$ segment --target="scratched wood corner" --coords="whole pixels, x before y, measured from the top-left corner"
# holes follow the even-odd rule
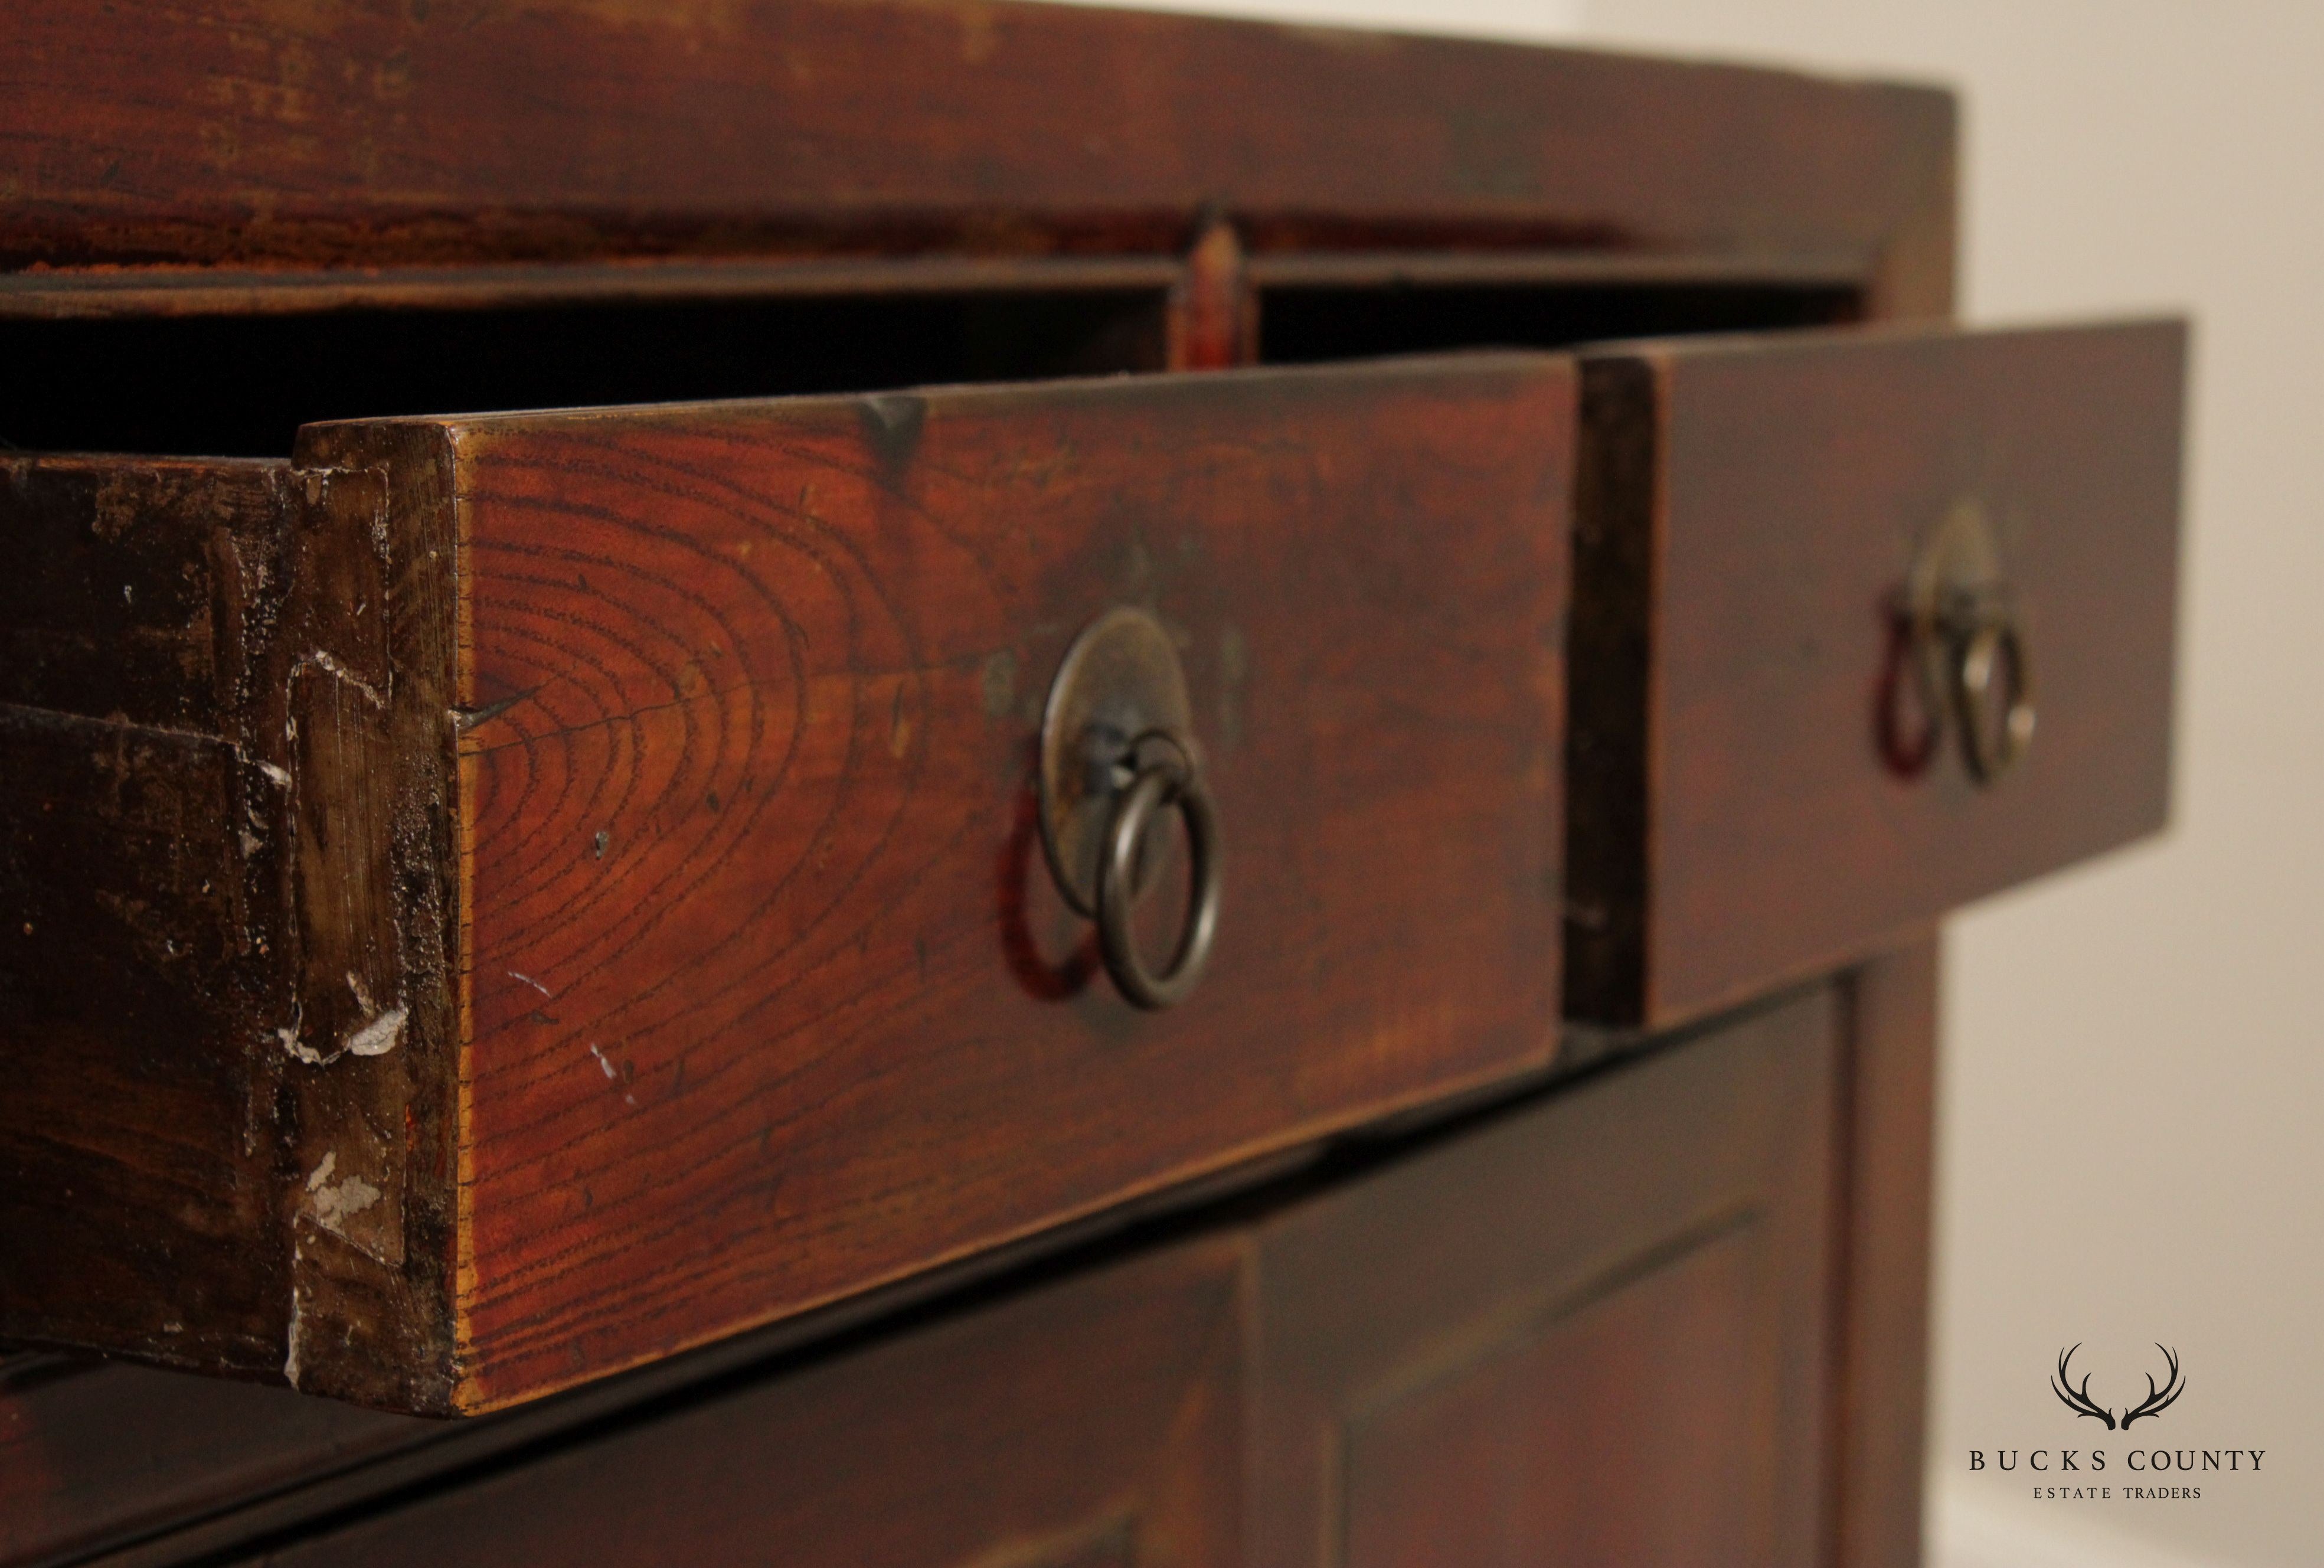
[[[0,687],[0,899],[10,910],[0,949],[0,1230],[9,1251],[0,1273],[0,1337],[137,1353],[160,1361],[261,1376],[280,1371],[288,1302],[273,1206],[272,1045],[287,980],[288,779],[262,697],[296,507],[282,465],[9,456],[0,494],[0,529],[14,567],[0,579],[7,656]]]
[[[11,1249],[0,1282],[0,1335],[298,1385],[371,1404],[431,1409],[447,1405],[448,1115],[432,1099],[452,1038],[442,1000],[442,790],[408,733],[445,706],[424,646],[397,658],[390,640],[428,626],[441,574],[391,537],[382,476],[265,462],[26,456],[7,460],[0,525],[25,568],[0,589],[10,652],[0,697],[0,891],[14,918],[0,951],[0,1061],[13,1089],[0,1102],[0,1229]]]
[[[297,1064],[283,1137],[297,1179],[289,1204],[294,1309],[289,1329],[285,1374],[298,1388],[363,1403],[434,1415],[459,1412],[456,1294],[461,1252],[460,830],[456,799],[456,552],[446,445],[424,427],[382,425],[302,432],[294,470],[309,507],[304,572],[291,586],[304,636],[286,642],[282,664],[300,805],[296,892],[300,967],[290,1053]]]

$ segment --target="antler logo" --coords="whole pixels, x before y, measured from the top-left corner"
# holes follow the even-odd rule
[[[2051,1386],[2061,1401],[2079,1416],[2102,1420],[2107,1430],[2126,1429],[2135,1419],[2160,1415],[2183,1393],[2185,1387],[2176,1352],[2157,1343],[2156,1348],[2165,1358],[2168,1371],[2164,1384],[2158,1388],[2150,1373],[2148,1398],[2134,1408],[2125,1410],[2118,1422],[2112,1410],[2093,1401],[2087,1391],[2090,1375],[2086,1372],[2079,1386],[2072,1382],[2069,1368],[2071,1357],[2080,1348],[2080,1342],[2061,1352]]]

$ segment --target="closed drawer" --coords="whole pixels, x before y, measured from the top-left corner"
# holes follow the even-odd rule
[[[1568,858],[1567,1012],[1603,1023],[1663,1026],[1860,955],[1965,901],[2156,831],[2167,817],[2184,330],[2162,324],[1988,334],[1835,332],[1618,346],[1584,356],[1584,438],[1578,484]]]
[[[1343,370],[310,427],[292,464],[15,458],[5,505],[44,573],[14,595],[5,813],[13,921],[6,967],[0,1334],[256,1375],[392,1408],[462,1413],[505,1405],[825,1302],[1397,1107],[1548,1063],[1556,1038],[1562,669],[1573,371],[1547,357],[1499,356]],[[1147,1012],[1119,995],[1046,863],[1035,779],[1052,677],[1085,626],[1124,605],[1151,615],[1185,680],[1184,740],[1212,799],[1223,890],[1208,973],[1178,1006]],[[1167,927],[1175,892],[1140,906]]]

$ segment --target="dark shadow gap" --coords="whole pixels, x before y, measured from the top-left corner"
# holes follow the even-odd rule
[[[1303,364],[1464,348],[1563,348],[1587,342],[1631,337],[1827,326],[1860,318],[1860,298],[1854,289],[1827,284],[1687,284],[1546,286],[1536,283],[1447,284],[1403,282],[1381,286],[1284,286],[1263,291],[1259,307],[1260,359],[1268,364]]]
[[[1165,296],[1157,290],[1081,290],[587,304],[504,309],[362,309],[304,315],[0,320],[0,440],[19,449],[211,457],[288,457],[298,427],[317,420],[858,391],[1161,369],[1165,354]]]

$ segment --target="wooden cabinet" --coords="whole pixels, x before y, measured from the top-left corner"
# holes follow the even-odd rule
[[[1916,1550],[1935,922],[1952,906],[2156,830],[2167,811],[2182,329],[2170,322],[1983,335],[1950,330],[1954,106],[1943,92],[1745,69],[1033,5],[861,0],[341,9],[54,5],[0,19],[17,87],[0,112],[0,1561],[653,1557],[933,1563],[1912,1563]]]

